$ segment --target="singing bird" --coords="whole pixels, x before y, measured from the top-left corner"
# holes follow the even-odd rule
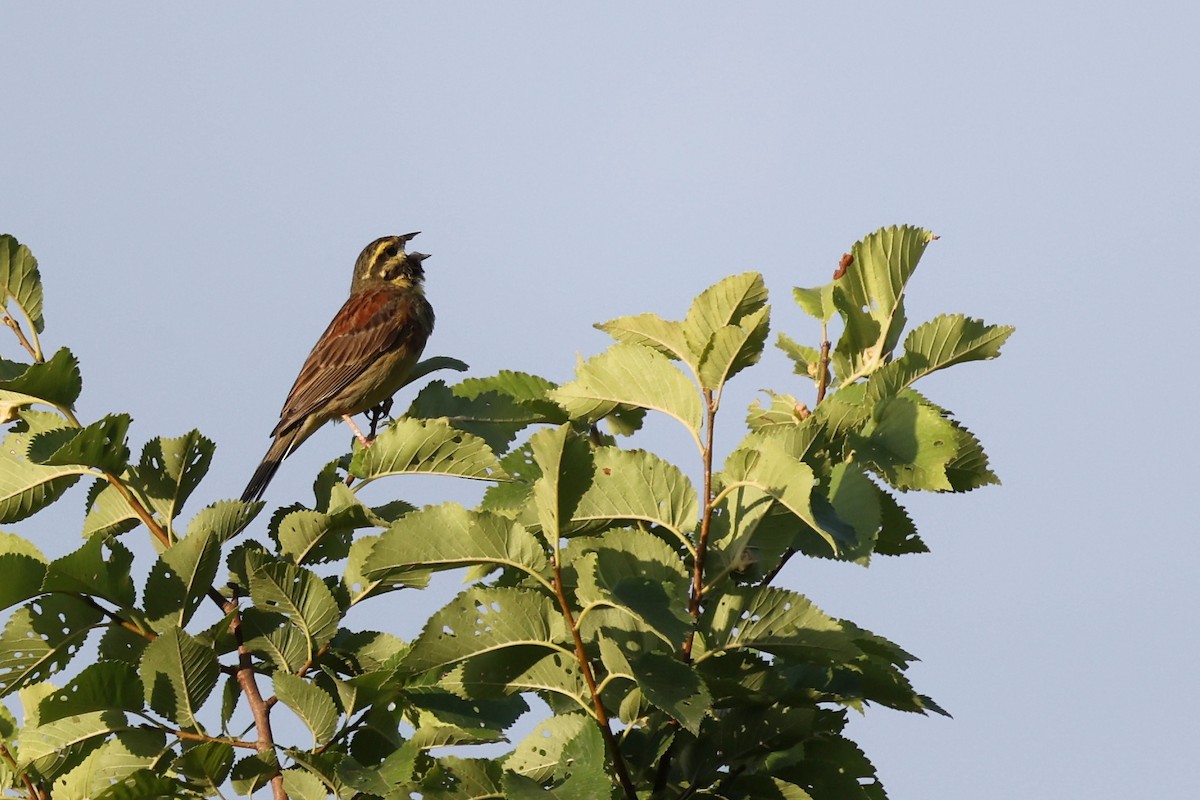
[[[405,253],[405,245],[416,236],[416,232],[400,236],[385,236],[366,246],[355,263],[350,295],[309,354],[283,406],[279,421],[272,432],[274,440],[241,496],[243,501],[259,500],[282,461],[322,425],[341,416],[354,428],[351,416],[377,407],[402,387],[417,362],[434,327],[434,313],[423,291],[425,253]]]

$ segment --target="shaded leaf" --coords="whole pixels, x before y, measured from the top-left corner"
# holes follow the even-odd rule
[[[57,689],[43,699],[39,707],[39,719],[48,722],[74,715],[107,710],[140,711],[144,708],[144,696],[143,685],[133,664],[121,661],[103,660],[87,666],[62,689]]]
[[[62,347],[49,359],[43,362],[30,364],[19,374],[0,380],[0,409],[6,409],[5,419],[9,418],[13,409],[36,403],[42,403],[66,410],[72,409],[82,390],[82,380],[78,361],[68,349]]]
[[[133,560],[133,552],[117,541],[93,537],[72,553],[52,561],[47,567],[42,590],[49,592],[78,593],[102,598],[125,608],[134,604],[135,591],[130,572]]]
[[[250,596],[260,609],[284,614],[303,636],[307,644],[306,659],[311,659],[317,651],[331,640],[338,627],[342,613],[335,598],[323,581],[307,569],[282,562],[270,562],[260,565],[250,576]]]
[[[197,714],[215,686],[219,674],[218,663],[212,651],[201,645],[189,634],[177,627],[164,631],[145,648],[140,665],[140,672],[144,686],[146,702],[156,712],[191,730],[203,730]]]
[[[830,662],[852,658],[860,652],[837,621],[827,616],[800,594],[771,586],[758,587],[733,587],[707,606],[700,622],[700,629],[705,645],[703,658],[729,649],[746,648],[816,663]]]
[[[295,713],[312,733],[314,747],[324,744],[334,733],[339,715],[333,699],[328,693],[310,681],[278,669],[272,677],[275,692],[280,701]]]
[[[4,307],[12,301],[33,326],[35,332],[40,333],[44,331],[43,308],[43,289],[36,259],[26,245],[19,243],[11,234],[1,234],[0,239],[0,288],[4,293]]]
[[[220,561],[220,542],[213,534],[197,533],[178,540],[160,554],[147,579],[145,593],[145,612],[156,628],[182,627],[187,624],[212,587]]]

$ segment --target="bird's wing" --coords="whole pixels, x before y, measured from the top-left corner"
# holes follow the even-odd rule
[[[304,363],[283,407],[275,433],[296,425],[345,389],[384,353],[396,346],[408,326],[403,318],[407,305],[403,296],[389,286],[357,292],[349,297],[320,338]]]

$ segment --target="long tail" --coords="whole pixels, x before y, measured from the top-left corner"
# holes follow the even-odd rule
[[[253,474],[241,497],[242,502],[252,502],[260,499],[279,467],[281,462],[298,443],[298,428],[276,436],[262,461]]]

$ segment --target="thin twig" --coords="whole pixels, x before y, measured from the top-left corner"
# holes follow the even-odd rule
[[[11,316],[6,313],[0,319],[5,325],[12,329],[19,342],[35,361],[40,363],[43,359],[38,349],[33,346],[26,337],[18,322]]]
[[[629,774],[617,741],[612,731],[608,716],[603,704],[579,628],[576,624],[563,587],[557,541],[554,548],[554,590],[561,611],[574,639],[576,656],[592,699],[598,725],[613,760],[613,765],[627,800],[637,800],[637,793]]]
[[[269,711],[258,687],[252,660],[249,652],[245,645],[240,614],[236,608],[236,598],[228,602],[232,605],[233,618],[229,627],[237,644],[239,667],[236,673],[236,679],[246,698],[252,714],[258,736],[255,748],[261,753],[273,752],[274,740]],[[282,773],[277,768],[271,779],[274,800],[288,800],[284,790]]]

